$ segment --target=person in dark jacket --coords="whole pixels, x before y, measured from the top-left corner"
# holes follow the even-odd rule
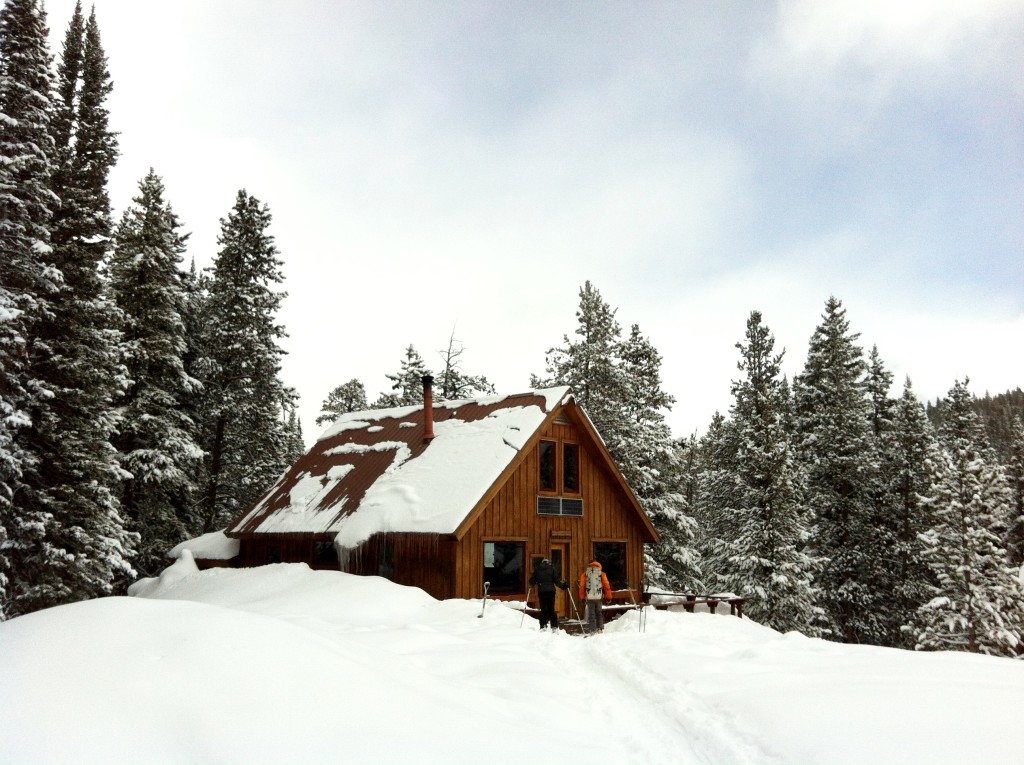
[[[529,580],[530,587],[537,587],[540,610],[540,620],[541,630],[547,629],[549,622],[553,631],[558,630],[558,619],[555,609],[555,586],[560,587],[564,590],[568,590],[568,583],[560,580],[550,560],[545,558],[538,564]]]

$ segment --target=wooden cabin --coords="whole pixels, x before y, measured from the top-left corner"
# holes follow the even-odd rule
[[[620,601],[639,596],[645,543],[655,543],[659,537],[590,421],[566,387],[515,395],[433,403],[430,378],[424,378],[424,405],[342,415],[269,491],[230,524],[225,535],[240,542],[233,565],[254,566],[278,562],[304,562],[315,568],[382,576],[401,584],[420,587],[437,598],[480,598],[488,582],[490,597],[523,601],[533,566],[546,556],[572,584],[590,560],[600,560]],[[559,589],[558,611],[568,616],[569,603]]]

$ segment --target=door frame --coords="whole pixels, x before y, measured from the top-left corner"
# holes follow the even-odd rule
[[[570,546],[569,541],[550,541],[549,558],[555,568],[560,581],[567,581],[572,586],[569,563],[569,554]],[[563,591],[560,587],[556,587],[555,608],[556,613],[560,619],[570,618],[569,607],[569,602],[566,591]]]

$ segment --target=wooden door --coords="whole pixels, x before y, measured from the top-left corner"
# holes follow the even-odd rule
[[[572,587],[571,574],[568,567],[569,561],[569,546],[567,542],[553,542],[551,546],[550,559],[558,581],[567,581]],[[571,609],[567,595],[561,588],[556,588],[555,609],[560,618],[571,618]]]

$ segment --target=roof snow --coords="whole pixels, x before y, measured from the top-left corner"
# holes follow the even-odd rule
[[[283,478],[227,530],[232,535],[276,533],[336,534],[336,543],[351,549],[378,532],[453,533],[549,415],[568,395],[568,388],[562,387],[523,394],[438,403],[433,407],[434,439],[423,442],[423,406],[359,412],[342,415]]]

